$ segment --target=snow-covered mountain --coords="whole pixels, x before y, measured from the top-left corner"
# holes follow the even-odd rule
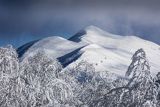
[[[85,60],[93,64],[97,72],[98,71],[109,71],[123,76],[127,70],[128,67],[131,62],[131,58],[135,51],[139,49],[139,48],[143,48],[146,51],[147,57],[150,63],[151,67],[151,74],[155,74],[160,71],[160,46],[152,42],[145,40],[142,39],[135,36],[121,36],[112,34],[104,31],[94,26],[89,26],[79,32],[69,39],[68,40],[61,37],[54,36],[46,38],[43,39],[35,42],[29,43],[18,49],[19,54],[22,54],[22,58],[29,56],[27,55],[32,55],[35,51],[39,50],[43,50],[50,56],[58,59],[63,65],[66,68],[74,65],[82,60]],[[28,44],[32,44],[29,46],[28,48]],[[25,52],[24,54],[20,52]]]
[[[70,52],[74,51],[74,50],[83,46],[82,44],[76,43],[68,40],[61,37],[56,36],[52,36],[52,37],[45,38],[34,43],[26,52],[22,57],[26,57],[28,55],[32,55],[30,54],[34,53],[34,51],[40,50],[44,50],[46,53],[52,57],[57,58],[62,56]],[[25,47],[25,46],[26,45],[22,46]],[[24,48],[23,48],[24,50],[26,49]],[[18,50],[20,51],[19,48]]]

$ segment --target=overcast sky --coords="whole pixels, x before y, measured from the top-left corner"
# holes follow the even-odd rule
[[[0,46],[8,44],[13,44],[16,48],[28,42],[50,36],[62,36],[66,38],[70,37],[85,27],[90,25],[94,25],[114,34],[125,35],[135,35],[140,37],[154,42],[160,45],[160,0],[0,0]]]

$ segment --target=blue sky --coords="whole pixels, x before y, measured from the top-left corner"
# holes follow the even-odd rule
[[[99,0],[1,0],[0,3],[0,46],[3,46],[7,44],[11,44],[16,47],[18,47],[28,42],[50,36],[61,36],[67,38],[69,38],[80,30],[90,25],[94,25],[103,29],[109,32],[121,35],[135,35],[140,37],[154,42],[160,45],[160,9],[159,4],[160,6],[160,1],[158,0]]]

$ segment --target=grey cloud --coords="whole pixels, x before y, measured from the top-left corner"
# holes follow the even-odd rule
[[[0,0],[0,38],[17,38],[23,34],[28,34],[36,36],[43,37],[50,35],[67,35],[68,37],[72,35],[78,31],[86,26],[91,25],[95,25],[103,29],[113,33],[125,35],[137,35],[144,38],[151,40],[155,42],[160,43],[160,41],[157,41],[158,35],[159,34],[158,30],[160,26],[160,13],[159,8],[160,0]]]

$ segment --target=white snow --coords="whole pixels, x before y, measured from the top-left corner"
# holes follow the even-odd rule
[[[97,71],[109,71],[123,76],[127,70],[127,68],[131,62],[131,58],[135,51],[139,49],[139,48],[143,48],[147,55],[147,57],[150,63],[151,69],[151,73],[155,75],[158,72],[160,72],[160,46],[152,42],[145,40],[142,39],[135,36],[121,36],[112,34],[104,31],[94,26],[90,26],[83,30],[86,33],[82,35],[76,35],[75,34],[74,39],[68,40],[65,39],[60,37],[55,37],[55,36],[43,39],[39,41],[35,44],[28,50],[24,56],[28,55],[34,52],[35,50],[42,49],[51,56],[57,58],[65,55],[66,54],[71,52],[83,46],[85,46],[80,50],[83,54],[75,61],[68,65],[71,66],[78,62],[82,60],[85,60],[91,63],[93,63]],[[80,40],[79,41],[79,42],[74,41],[75,38]]]
[[[107,64],[106,70],[108,70],[120,74],[124,75],[127,69],[127,65],[128,67],[131,61],[131,58],[135,51],[139,49],[139,48],[143,48],[147,55],[147,57],[150,63],[151,69],[151,73],[153,74],[157,74],[155,73],[160,72],[160,65],[159,67],[160,61],[160,46],[154,43],[140,38],[135,36],[122,36],[111,34],[100,29],[94,26],[90,26],[83,30],[87,31],[85,32],[87,33],[83,35],[82,36],[77,38],[80,38],[80,43],[96,44],[104,48],[105,48],[103,52],[94,48],[92,49],[93,51],[89,53],[95,54],[94,53],[94,52],[98,55],[94,55],[93,56],[94,58],[91,57],[92,55],[85,55],[87,59],[87,56],[94,62],[95,59],[95,62],[97,58],[96,58],[97,56],[99,57],[103,55],[99,54],[102,53],[107,57],[108,61],[103,63]],[[104,58],[100,59],[103,60]],[[73,39],[72,41],[74,41]],[[102,68],[101,66],[100,68]]]
[[[53,37],[48,37],[43,39],[39,41],[29,48],[29,50],[25,53],[24,57],[29,55],[33,53],[32,52],[39,50],[43,50],[50,56],[56,58],[64,55],[70,52],[71,52],[76,49],[81,47],[82,46],[81,44],[70,41],[68,41],[68,40],[61,37],[55,36],[51,36]]]
[[[127,66],[129,63],[129,62],[125,57],[121,56],[120,55],[109,50],[95,44],[91,44],[87,46],[81,49],[81,50],[83,53],[82,55],[75,63],[77,63],[83,60],[87,61],[88,62],[93,64],[97,72],[98,71],[109,71],[113,73],[123,73],[121,72],[125,73],[126,71]],[[73,65],[71,64],[70,64],[71,67]],[[123,64],[120,63],[123,62]],[[73,64],[74,66],[74,62]]]

